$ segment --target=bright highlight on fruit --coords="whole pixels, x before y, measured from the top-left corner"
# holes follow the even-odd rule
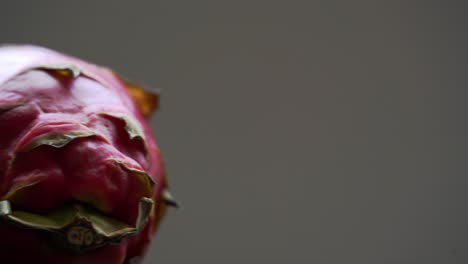
[[[158,96],[147,91],[136,85],[126,83],[110,70],[42,47],[21,45],[0,47],[0,263],[140,263],[167,205],[177,205],[168,191],[163,163],[157,146],[151,134],[147,119],[158,105]]]

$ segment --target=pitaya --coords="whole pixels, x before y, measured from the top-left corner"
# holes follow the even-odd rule
[[[0,47],[0,263],[140,263],[167,204],[174,204],[168,191],[163,165],[158,148],[153,139],[146,119],[157,106],[157,97],[134,85],[126,83],[109,70],[45,48],[26,45]]]

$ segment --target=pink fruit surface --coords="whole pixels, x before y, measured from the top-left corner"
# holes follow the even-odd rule
[[[26,45],[0,46],[0,202],[0,263],[139,263],[144,254],[164,212],[165,202],[169,199],[163,163],[157,146],[153,138],[146,118],[157,106],[157,95],[150,94],[137,86],[125,83],[111,70],[41,47]]]

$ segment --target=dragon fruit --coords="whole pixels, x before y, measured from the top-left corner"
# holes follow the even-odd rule
[[[140,263],[167,205],[175,203],[168,192],[165,173],[159,150],[152,137],[147,121],[148,116],[157,106],[158,97],[136,86],[125,82],[110,70],[46,48],[28,45],[0,46],[0,263]]]

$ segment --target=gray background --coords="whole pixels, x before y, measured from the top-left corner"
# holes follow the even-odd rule
[[[183,205],[180,210],[170,212],[151,247],[146,263],[468,263],[467,101],[467,5],[460,1],[189,1],[42,1],[2,1],[0,12],[0,42],[33,43],[48,46],[115,69],[129,78],[163,90],[161,111],[153,117],[154,133],[165,156],[173,191]]]

